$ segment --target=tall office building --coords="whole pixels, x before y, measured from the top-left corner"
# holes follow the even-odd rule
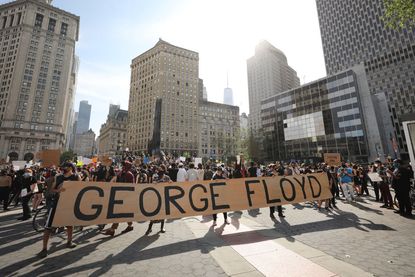
[[[233,92],[232,88],[227,87],[227,88],[224,89],[224,98],[223,103],[227,105],[234,105],[233,96]]]
[[[131,79],[128,116],[127,145],[131,151],[146,152],[153,133],[156,98],[162,99],[161,124],[161,150],[170,153],[180,154],[187,153],[196,156],[198,149],[198,102],[200,86],[199,79],[199,53],[172,45],[160,39],[154,47],[132,60],[131,69]]]
[[[3,159],[8,155],[12,160],[29,158],[42,149],[51,149],[64,148],[66,143],[66,134],[69,124],[71,104],[73,100],[74,82],[72,81],[75,58],[75,44],[78,39],[79,27],[79,17],[52,6],[50,0],[20,0],[0,5],[0,149],[0,155]]]
[[[343,160],[364,162],[373,161],[384,154],[379,136],[379,132],[371,96],[368,87],[366,75],[363,66],[357,66],[348,70],[323,78],[263,100],[261,113],[265,152],[264,160],[286,160],[297,159],[307,162],[312,159],[315,163],[321,161],[324,153],[340,153]]]
[[[78,114],[77,121],[76,134],[81,134],[89,130],[90,118],[91,112],[91,108],[92,106],[87,102],[89,101],[82,100],[84,101],[80,101]]]
[[[317,0],[317,6],[327,73],[331,75],[356,65],[363,64],[367,75],[370,91],[374,98],[374,102],[377,113],[378,125],[382,126],[380,135],[386,153],[393,156],[399,152],[403,158],[407,158],[408,147],[404,137],[401,118],[410,114],[415,115],[415,30],[392,30],[386,27],[382,18],[385,11],[382,0],[363,1],[359,0]]]
[[[288,65],[286,57],[283,52],[276,48],[266,41],[261,41],[256,47],[254,56],[247,60],[248,82],[249,104],[249,128],[251,132],[256,133],[261,127],[261,101],[266,98],[276,95],[281,92],[291,89],[300,85],[300,81],[295,71]]]

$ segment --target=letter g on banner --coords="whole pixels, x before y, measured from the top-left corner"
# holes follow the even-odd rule
[[[93,214],[85,214],[81,211],[80,207],[81,205],[81,201],[85,193],[89,191],[97,191],[99,195],[99,197],[103,197],[104,196],[104,192],[102,188],[93,186],[89,186],[84,188],[78,193],[74,206],[74,214],[77,219],[84,221],[90,221],[95,219],[99,217],[99,216],[102,211],[102,205],[92,204],[91,208],[96,210],[97,211]]]

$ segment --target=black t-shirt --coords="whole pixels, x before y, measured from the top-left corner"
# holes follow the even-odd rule
[[[248,169],[249,177],[257,177],[257,167],[251,167]]]
[[[31,185],[37,183],[36,177],[28,175],[23,175],[22,182],[22,188],[27,190],[29,193],[31,190]]]
[[[213,178],[213,180],[220,179],[227,179],[222,175],[220,176],[216,174],[215,175]]]
[[[243,177],[240,169],[235,169],[237,170],[234,170],[233,174],[233,178],[242,178]]]
[[[214,173],[209,169],[210,170],[206,170],[204,173],[203,179],[206,180],[212,180],[213,175]]]
[[[176,182],[177,181],[177,177],[178,169],[176,168],[172,168],[168,169],[168,174],[170,178],[173,182]]]
[[[65,181],[78,181],[79,179],[78,175],[75,173],[71,175],[67,177],[66,177],[62,174],[56,176],[56,180],[55,189],[59,188]]]
[[[405,192],[410,190],[410,186],[411,172],[405,167],[399,167],[397,174],[397,175],[401,177],[399,179],[395,179],[396,184],[396,188],[400,191],[405,191]]]

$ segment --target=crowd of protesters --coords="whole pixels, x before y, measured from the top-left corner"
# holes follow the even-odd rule
[[[323,172],[328,176],[332,198],[309,203],[321,212],[323,203],[326,211],[337,209],[336,200],[342,199],[350,203],[361,197],[371,196],[368,187],[368,183],[373,187],[374,201],[383,202],[381,208],[394,209],[391,191],[392,187],[398,199],[399,207],[395,212],[403,216],[412,216],[412,206],[410,198],[411,181],[414,177],[412,168],[397,160],[385,162],[377,161],[371,164],[362,166],[357,164],[344,163],[338,166],[330,166],[323,163],[311,164],[302,164],[295,162],[277,162],[266,165],[260,165],[254,162],[246,163],[234,163],[232,166],[210,162],[195,165],[191,159],[182,160],[167,156],[163,156],[150,161],[127,153],[122,159],[122,163],[84,165],[79,167],[74,163],[67,161],[59,167],[44,168],[34,167],[14,171],[12,166],[4,168],[0,173],[0,195],[4,210],[7,211],[11,205],[17,206],[21,200],[23,214],[17,219],[25,221],[31,218],[33,211],[48,203],[48,217],[43,238],[43,249],[38,255],[46,258],[48,241],[52,230],[51,225],[59,196],[63,190],[61,186],[64,181],[107,182],[134,183],[151,183],[155,185],[159,183],[256,177],[264,177],[298,175]],[[105,230],[104,225],[100,226],[104,235],[113,236],[118,228],[119,224],[115,223]],[[154,223],[160,223],[160,232],[166,232],[164,220],[150,221],[146,234],[151,234]],[[277,207],[278,217],[285,217],[281,206],[270,207],[270,218],[275,219],[274,212]],[[77,247],[72,241],[72,227],[68,226],[67,231],[68,237],[67,248]],[[128,222],[122,233],[130,232],[134,229],[133,222]],[[373,172],[382,180],[373,181],[370,177]],[[224,213],[224,223],[229,224],[226,213]],[[216,225],[217,215],[213,214],[213,224]]]

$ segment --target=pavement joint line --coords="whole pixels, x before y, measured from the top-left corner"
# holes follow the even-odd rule
[[[217,247],[210,251],[210,254],[224,271],[228,276],[249,276],[244,274],[251,273],[255,272],[256,276],[264,276],[257,268],[250,263],[241,255],[234,249],[224,241],[217,234],[212,234],[207,237],[200,234],[201,228],[202,227],[205,235],[209,229],[207,225],[202,222],[202,220],[195,219],[195,221],[191,222],[184,220],[184,222],[194,235],[197,238],[212,245],[216,245]],[[215,241],[213,242],[204,240],[207,238]],[[226,256],[223,255],[223,252],[226,252]],[[195,227],[195,222],[197,224]],[[235,262],[237,265],[235,266]]]
[[[352,277],[357,276],[373,276],[373,274],[367,272],[355,266],[344,261],[338,259],[328,254],[323,251],[316,249],[311,246],[296,239],[291,236],[287,235],[282,235],[281,237],[271,240],[284,247],[317,264],[336,274],[332,276],[348,276]],[[240,218],[241,223],[243,222],[245,225],[250,227],[250,224],[257,225],[259,224],[245,215]],[[316,252],[320,252],[321,254],[314,256],[309,256],[305,257],[303,253],[307,251]],[[286,238],[291,237],[295,241],[281,240]],[[277,236],[281,234],[276,230],[274,230]],[[263,228],[268,228],[267,226],[263,226]],[[353,272],[350,275],[349,271]],[[297,245],[295,247],[293,243]],[[334,262],[330,262],[331,259]],[[348,270],[344,270],[345,267]],[[344,269],[340,271],[339,269]],[[325,262],[328,261],[329,263]]]

